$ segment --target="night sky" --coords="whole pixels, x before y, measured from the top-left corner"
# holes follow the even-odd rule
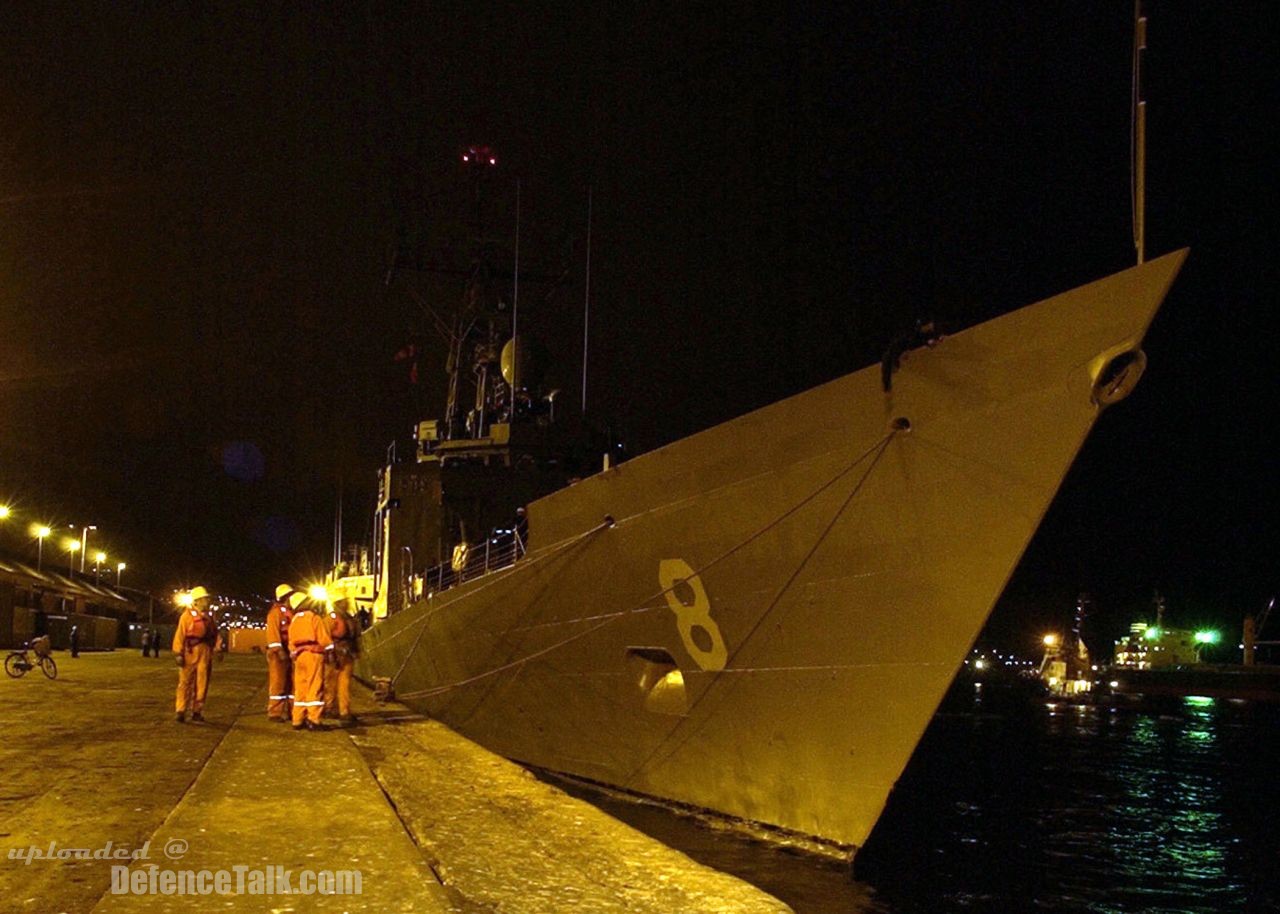
[[[251,6],[13,3],[0,8],[0,492],[25,518],[100,526],[102,546],[130,562],[134,582],[160,588],[201,581],[245,594],[326,566],[340,479],[351,539],[368,529],[375,471],[393,438],[405,449],[411,422],[441,412],[443,354],[414,298],[452,308],[460,283],[388,268],[456,256],[470,229],[462,148],[491,143],[501,160],[486,189],[487,233],[505,244],[514,232],[514,181],[521,179],[522,266],[559,280],[522,285],[520,321],[546,343],[565,403],[578,400],[587,188],[593,187],[590,419],[622,429],[636,454],[878,360],[891,338],[922,314],[967,326],[1130,265],[1129,179],[1130,7],[1124,2],[851,4],[278,4]],[[1189,245],[1193,253],[1148,338],[1149,370],[1134,396],[1104,415],[1001,602],[989,632],[1000,644],[1029,651],[1042,626],[1067,619],[1079,590],[1096,595],[1095,639],[1114,637],[1160,588],[1179,624],[1237,624],[1277,589],[1273,452],[1274,146],[1266,141],[1277,60],[1261,5],[1151,2],[1145,93],[1149,101],[1148,256]],[[417,387],[394,354],[412,341],[427,345]],[[6,546],[30,548],[11,528]]]

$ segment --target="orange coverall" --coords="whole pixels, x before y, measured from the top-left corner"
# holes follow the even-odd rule
[[[179,619],[172,643],[173,652],[182,656],[185,663],[180,668],[175,700],[175,710],[180,713],[187,711],[202,712],[207,694],[213,656],[213,647],[217,634],[213,619],[199,609],[194,607],[184,611]]]
[[[272,604],[266,619],[268,676],[268,694],[267,717],[274,720],[286,720],[291,716],[292,686],[292,665],[289,653],[289,627],[293,612],[286,604],[278,602]]]
[[[335,608],[330,610],[327,621],[329,633],[335,649],[332,663],[325,668],[324,709],[326,714],[347,718],[350,714],[350,690],[356,652],[356,622],[346,611]]]
[[[291,654],[293,662],[294,697],[292,711],[292,721],[295,726],[302,724],[303,720],[318,724],[323,710],[323,671],[326,653],[331,653],[334,648],[325,619],[307,605],[301,609],[296,611],[290,623],[289,631]]]

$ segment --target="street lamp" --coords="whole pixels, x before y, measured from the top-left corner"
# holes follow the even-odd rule
[[[64,542],[64,548],[69,552],[69,575],[74,575],[75,569],[75,554],[81,550],[81,541],[71,538],[67,538]]]
[[[38,563],[37,570],[42,571],[42,562],[43,542],[52,532],[51,528],[45,525],[35,524],[31,528],[31,534],[38,540]]]
[[[127,568],[126,563],[120,561],[117,565],[117,587],[121,586],[120,585],[120,581],[122,572]]]
[[[97,531],[96,525],[89,525],[81,527],[81,538],[79,548],[81,552],[81,557],[80,570],[82,574],[85,570],[85,559],[87,552],[87,535],[90,530]]]
[[[100,583],[100,565],[105,562],[107,558],[105,552],[99,551],[94,554],[95,564],[94,568],[95,574],[95,584]]]
[[[10,507],[8,505],[0,504],[0,520],[4,520],[10,517],[12,512]]]

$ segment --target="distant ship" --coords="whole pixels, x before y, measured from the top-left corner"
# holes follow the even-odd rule
[[[1128,636],[1115,642],[1114,662],[1098,675],[1104,678],[1110,695],[1130,699],[1155,699],[1181,697],[1207,699],[1218,698],[1280,702],[1280,666],[1256,662],[1257,647],[1274,648],[1276,641],[1259,641],[1257,636],[1266,624],[1275,600],[1258,617],[1246,616],[1241,645],[1244,663],[1222,662],[1226,653],[1233,653],[1226,644],[1222,653],[1217,652],[1222,639],[1220,631],[1177,629],[1166,625],[1164,599],[1157,593],[1155,597],[1155,624],[1139,621],[1132,624]],[[1201,655],[1208,651],[1213,663]]]
[[[846,855],[865,843],[905,765],[1102,409],[1129,394],[1147,363],[1139,345],[1185,258],[1184,249],[943,338],[924,327],[891,350],[884,361],[619,464],[524,378],[502,302],[471,296],[476,333],[455,337],[446,419],[419,424],[417,458],[382,470],[372,568],[352,580],[373,609],[358,672],[365,680],[390,679],[398,698],[490,749],[522,763],[723,816],[782,837],[804,836]],[[457,378],[474,379],[475,407],[464,412]]]

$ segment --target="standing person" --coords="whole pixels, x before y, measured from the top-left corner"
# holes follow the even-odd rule
[[[294,730],[306,729],[311,730],[325,729],[320,722],[323,706],[323,671],[326,654],[332,653],[334,648],[325,619],[318,611],[323,608],[305,594],[296,592],[287,597],[293,613],[289,628],[290,642],[290,654],[293,660],[294,699],[292,709],[292,724]]]
[[[72,625],[69,635],[69,642],[70,654],[72,658],[78,658],[79,654],[79,649],[80,639],[78,625]]]
[[[334,648],[325,672],[324,698],[326,715],[339,717],[344,726],[354,725],[356,719],[350,710],[350,696],[351,682],[355,659],[358,654],[358,636],[359,630],[356,620],[349,611],[350,599],[343,599],[331,606],[327,618],[328,629]]]
[[[151,632],[147,629],[143,629],[141,636],[141,653],[144,658],[149,656],[151,645]]]
[[[293,585],[281,583],[275,590],[276,598],[268,612],[266,619],[268,676],[268,693],[267,714],[269,721],[288,722],[291,716],[292,690],[292,666],[289,654],[289,626],[293,615],[287,599],[296,589]]]
[[[514,556],[518,558],[526,554],[527,550],[528,524],[527,512],[525,507],[522,506],[517,508],[514,526],[515,548]]]
[[[158,658],[160,654],[161,637],[159,631],[153,627],[150,631],[151,637],[152,656]]]
[[[185,722],[186,711],[190,708],[192,721],[203,721],[202,711],[207,695],[216,631],[213,620],[208,610],[209,592],[202,586],[197,586],[187,593],[183,601],[186,606],[179,619],[175,632],[172,647],[179,669],[175,706],[177,723]]]

